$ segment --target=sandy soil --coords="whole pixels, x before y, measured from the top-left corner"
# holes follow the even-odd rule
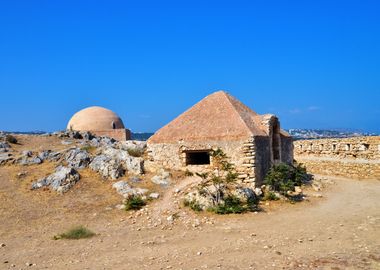
[[[174,191],[179,187],[184,188],[189,179],[179,180],[166,189],[157,190],[162,196],[159,200],[151,202],[143,211],[127,212],[114,208],[122,200],[111,187],[111,182],[105,181],[89,170],[80,171],[82,178],[74,188],[64,195],[59,195],[47,190],[29,191],[30,183],[52,171],[56,164],[45,164],[25,167],[13,165],[0,167],[0,242],[6,245],[0,248],[0,269],[380,269],[380,181],[366,181],[342,179],[333,179],[335,184],[331,184],[322,190],[323,198],[311,198],[301,203],[293,204],[276,202],[263,206],[263,212],[240,215],[218,216],[207,213],[197,214],[177,204],[180,200]],[[84,225],[98,234],[94,238],[78,240],[52,240],[53,236],[70,228],[75,225]],[[49,148],[43,138],[36,137],[23,142],[28,149],[54,149],[62,147],[58,140],[49,138]],[[175,212],[175,221],[168,221],[167,217]],[[26,172],[26,177],[17,177],[18,172]]]

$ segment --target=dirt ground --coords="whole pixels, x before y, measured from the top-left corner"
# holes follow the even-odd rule
[[[267,206],[264,202],[262,212],[239,215],[218,216],[208,213],[197,214],[179,205],[180,195],[176,195],[176,189],[185,187],[190,178],[175,181],[168,189],[157,189],[162,198],[152,202],[145,208],[137,212],[128,212],[115,208],[123,200],[111,187],[112,181],[105,181],[89,170],[80,170],[81,178],[77,185],[64,195],[59,195],[47,189],[30,191],[30,183],[52,171],[55,164],[46,163],[39,165],[28,166],[10,165],[0,167],[0,245],[5,244],[0,249],[0,269],[380,269],[380,181],[367,181],[343,179],[335,179],[321,191],[322,198],[310,196],[308,200],[296,204],[272,202]],[[21,137],[21,144],[16,150],[27,147],[31,150],[62,149],[62,144],[55,138]],[[83,225],[98,234],[93,238],[78,240],[53,240],[54,235],[61,233],[75,225]],[[166,218],[174,213],[174,222]],[[25,176],[18,177],[19,172],[25,172]]]

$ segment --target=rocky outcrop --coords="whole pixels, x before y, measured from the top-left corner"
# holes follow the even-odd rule
[[[125,171],[122,165],[117,161],[109,156],[105,155],[98,155],[91,162],[89,167],[93,170],[99,173],[102,177],[106,179],[110,178],[112,179],[116,179],[124,175]]]
[[[46,150],[42,151],[37,154],[33,152],[28,150],[24,150],[21,154],[21,155],[16,161],[17,164],[23,165],[27,165],[40,164],[44,162],[42,161],[56,161],[60,160],[62,156],[62,152],[55,152],[50,150]]]
[[[91,158],[87,151],[79,149],[80,148],[73,148],[75,149],[70,149],[65,155],[65,161],[67,162],[68,166],[77,169],[82,169],[88,166],[91,160]]]
[[[158,185],[166,186],[170,184],[171,180],[170,177],[170,173],[164,170],[160,170],[158,174],[152,177],[151,180],[152,182]]]
[[[0,142],[0,153],[2,153],[9,152],[9,151],[11,147],[7,142]]]
[[[3,165],[14,160],[13,156],[10,152],[12,151],[11,147],[9,143],[5,142],[6,135],[2,133],[0,133],[0,165]],[[3,140],[5,141],[2,141]]]
[[[190,202],[194,202],[202,208],[202,210],[206,210],[214,206],[214,201],[212,197],[209,193],[204,193],[199,191],[201,190],[197,189],[194,189],[193,191],[189,192],[184,196],[184,200]]]
[[[37,157],[43,161],[47,160],[48,161],[57,161],[61,158],[62,154],[63,153],[57,152],[56,152],[49,150],[45,150],[41,152],[40,152]]]
[[[98,147],[104,146],[102,147],[108,146],[110,147],[114,145],[117,141],[115,139],[107,137],[95,137],[89,141],[91,146]]]
[[[59,193],[64,193],[66,192],[80,180],[80,176],[76,170],[72,168],[68,167],[59,166],[58,168],[57,166],[55,173],[52,174],[46,177],[41,179],[31,185],[32,190],[42,188],[40,187],[50,186],[51,188]]]
[[[5,152],[7,153],[0,153],[0,165],[3,165],[14,160],[13,155],[11,153]]]
[[[102,154],[107,156],[121,163],[124,169],[130,173],[138,175],[143,173],[143,159],[139,157],[133,157],[129,155],[128,151],[117,149],[110,147],[106,147],[101,150]]]
[[[113,184],[113,188],[115,188],[117,192],[125,198],[128,198],[134,196],[144,196],[148,191],[148,189],[138,188],[133,188],[125,181],[120,181]]]
[[[143,158],[134,157],[130,156],[127,151],[107,146],[108,147],[101,148],[100,151],[101,154],[94,158],[90,165],[91,169],[98,172],[105,178],[116,179],[124,175],[125,171],[127,171],[130,173],[138,175],[143,173]]]
[[[128,151],[128,150],[132,150],[134,151],[143,153],[145,150],[147,146],[147,145],[146,141],[134,141],[130,140],[128,141],[121,141],[117,143],[117,147],[120,149]]]
[[[210,185],[202,189],[196,188],[186,194],[184,198],[186,202],[196,203],[203,210],[207,210],[207,209],[215,206],[215,199],[217,195],[217,191],[214,186]],[[239,198],[241,202],[245,203],[258,201],[261,194],[262,193],[260,189],[260,195],[256,193],[253,189],[245,187],[235,186],[227,193],[221,193],[220,205],[224,203],[225,196],[231,195]],[[207,190],[207,192],[203,191]]]
[[[77,139],[92,140],[95,136],[89,132],[85,131],[75,131],[68,130],[60,132],[54,133],[52,134],[55,135],[60,138],[66,138]]]
[[[15,162],[21,165],[29,165],[40,164],[43,162],[40,158],[33,154],[33,152],[28,150],[24,150],[21,154],[21,158],[20,156]]]
[[[236,189],[232,191],[232,194],[239,198],[242,201],[256,201],[258,200],[258,196],[253,189],[245,187],[237,187]]]

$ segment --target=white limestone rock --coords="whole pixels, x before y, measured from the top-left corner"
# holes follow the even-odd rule
[[[72,187],[80,180],[80,176],[76,170],[72,168],[68,167],[60,166],[56,168],[56,172],[46,177],[41,179],[36,182],[32,183],[32,190],[37,189],[38,189],[45,186],[49,186],[54,190],[61,194],[66,192]]]
[[[3,165],[9,162],[13,161],[13,157],[12,154],[8,153],[0,153],[0,165]]]
[[[110,157],[122,163],[124,168],[125,169],[129,172],[133,174],[137,174],[138,175],[143,173],[143,159],[139,157],[133,157],[129,155],[128,151],[119,149],[116,149],[112,147],[106,147],[102,149],[102,153],[105,155]]]
[[[57,161],[61,158],[62,154],[63,153],[57,152],[56,152],[49,150],[46,150],[42,151],[36,156],[43,161],[47,160],[48,161]]]
[[[91,158],[87,151],[79,149],[80,148],[73,148],[68,151],[65,156],[65,161],[67,162],[68,166],[77,169],[82,169],[88,166],[91,160]]]
[[[26,166],[26,165],[41,164],[42,162],[42,160],[38,157],[33,155],[33,152],[29,150],[25,150],[21,152],[21,157],[19,157],[16,161],[18,164]]]
[[[148,191],[147,189],[137,188],[133,188],[125,181],[118,181],[112,185],[120,195],[121,195],[125,198],[128,198],[132,196],[144,196]]]
[[[141,141],[130,140],[126,141],[121,141],[117,143],[117,146],[119,149],[128,151],[130,149],[137,151],[144,152],[145,148],[146,150],[147,142],[145,141]]]
[[[0,142],[0,153],[8,152],[10,150],[11,146],[6,142]]]
[[[114,159],[108,156],[104,155],[98,155],[91,162],[89,167],[93,170],[99,173],[102,177],[106,179],[110,178],[115,180],[116,179],[124,175],[125,171],[120,163]]]
[[[160,194],[158,193],[151,193],[150,195],[149,193],[149,198],[154,199],[158,199],[160,196]]]

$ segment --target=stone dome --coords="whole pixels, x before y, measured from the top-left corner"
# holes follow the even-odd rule
[[[124,125],[120,117],[112,111],[108,109],[101,107],[96,106],[92,107],[88,107],[76,113],[70,120],[67,126],[67,130],[84,131],[98,131],[114,129],[125,129]]]

